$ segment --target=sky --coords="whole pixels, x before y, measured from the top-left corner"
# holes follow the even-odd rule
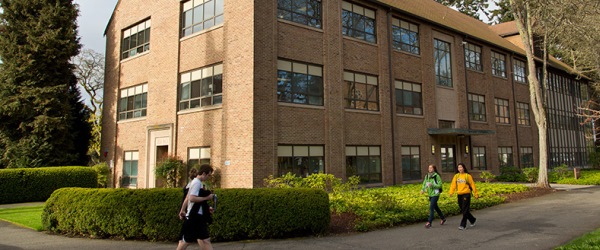
[[[118,0],[74,0],[75,3],[79,5],[80,15],[77,20],[79,28],[79,35],[84,49],[91,49],[99,53],[105,54],[105,42],[104,31],[108,23],[109,19]]]

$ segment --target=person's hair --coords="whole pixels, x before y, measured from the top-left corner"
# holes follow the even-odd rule
[[[189,178],[192,179],[196,178],[196,177],[198,174],[198,169],[194,167],[192,167],[189,171]]]
[[[468,170],[465,164],[464,163],[460,163],[457,165],[456,172],[457,173],[459,173],[458,168],[458,166],[463,166],[464,173],[468,173]]]
[[[214,171],[211,165],[207,164],[202,164],[200,167],[200,169],[198,173],[200,175],[205,174],[203,173],[209,174],[213,172]]]
[[[439,171],[438,173],[436,165],[432,164],[428,165],[431,166],[432,166],[434,170],[435,173],[439,174]]]

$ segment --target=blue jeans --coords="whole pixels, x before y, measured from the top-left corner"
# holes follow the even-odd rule
[[[429,223],[433,223],[432,222],[434,218],[434,209],[442,220],[446,218],[445,217],[442,212],[438,205],[439,196],[431,196],[430,198],[429,196],[430,206],[430,212],[428,220]]]

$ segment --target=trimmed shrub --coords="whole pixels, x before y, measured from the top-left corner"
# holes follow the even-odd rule
[[[530,167],[532,168],[523,168],[523,174],[527,180],[528,182],[532,183],[536,182],[539,175],[539,168],[535,167]]]
[[[502,167],[500,168],[500,172],[501,174],[495,178],[499,181],[508,182],[522,182],[526,181],[526,177],[522,174],[519,168],[512,166],[508,166],[506,167]]]
[[[52,193],[59,188],[68,187],[97,187],[97,175],[93,168],[87,167],[46,167],[44,168],[29,168],[7,169],[0,170],[0,204],[27,202],[44,201],[49,198]]]
[[[183,223],[177,218],[181,203],[181,189],[172,188],[146,189],[95,189],[67,188],[58,190],[47,201],[42,216],[42,222],[45,229],[54,232],[72,235],[89,235],[95,237],[114,237],[126,239],[143,239],[176,241]],[[217,241],[289,237],[310,235],[323,233],[329,227],[329,200],[327,194],[321,190],[301,189],[224,189],[226,190],[214,190],[218,197],[217,209],[214,215],[214,223],[210,226],[211,240]]]
[[[496,178],[496,176],[492,173],[488,171],[482,171],[480,175],[480,178],[484,179],[485,182],[488,183]]]
[[[91,167],[97,172],[98,187],[104,187],[104,188],[108,186],[111,174],[107,163],[106,162],[102,162]]]

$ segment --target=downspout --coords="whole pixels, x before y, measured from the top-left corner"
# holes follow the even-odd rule
[[[511,65],[510,70],[511,74],[509,75],[513,75],[514,76],[510,78],[510,81],[512,85],[513,108],[513,110],[516,118],[514,123],[515,125],[516,148],[516,149],[518,157],[519,156],[517,161],[519,165],[520,166],[518,167],[522,169],[521,154],[519,144],[519,138],[518,134],[519,132],[518,127],[518,123],[517,102],[515,92],[514,69],[514,52],[511,52]],[[509,74],[507,73],[507,78]]]
[[[395,122],[394,103],[395,88],[392,66],[392,57],[393,53],[392,46],[393,42],[391,29],[392,30],[391,24],[392,22],[392,10],[391,7],[387,13],[387,21],[388,43],[388,68],[389,72],[390,92],[390,115],[391,127],[392,149],[391,147],[392,153],[392,157],[393,185],[397,185],[396,174],[396,163],[395,159],[396,155],[395,146]]]
[[[465,45],[467,44],[467,40],[468,36],[464,34],[463,40],[461,44],[463,49],[463,57],[464,75],[465,81],[466,95],[465,95],[467,107],[467,126],[468,130],[471,130],[471,122],[469,112],[469,102],[468,98],[469,92],[469,88],[468,79],[467,68],[466,53],[466,49]],[[470,154],[472,154],[471,142],[471,135],[469,135],[468,138],[468,143],[467,147],[471,148],[470,152],[467,154],[469,158],[470,161],[471,159]],[[472,161],[470,165],[471,170],[473,170],[473,163]],[[462,151],[466,152],[463,147]]]

